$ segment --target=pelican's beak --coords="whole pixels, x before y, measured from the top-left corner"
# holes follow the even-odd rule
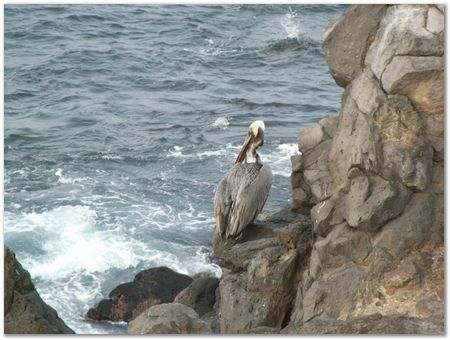
[[[240,151],[235,161],[235,164],[240,163],[242,162],[245,157],[249,146],[254,136],[250,132],[245,139]]]

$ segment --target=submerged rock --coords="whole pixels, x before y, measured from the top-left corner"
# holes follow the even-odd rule
[[[14,253],[5,245],[4,250],[4,334],[72,334],[74,333],[58,316],[57,312],[43,301],[37,292],[31,280],[30,274],[25,270],[17,260]]]
[[[88,311],[86,317],[93,320],[125,321],[129,321],[135,318],[142,312],[152,306],[158,304],[172,302],[178,293],[188,286],[193,280],[189,276],[177,273],[170,269],[165,267],[158,267],[142,271],[136,275],[133,281],[121,284],[112,290],[109,294],[109,299],[104,299]]]
[[[146,334],[207,334],[211,333],[211,330],[207,323],[199,318],[198,314],[191,308],[185,305],[178,303],[166,303],[153,306],[143,312],[135,319],[129,323],[128,329],[128,333],[133,335]]]

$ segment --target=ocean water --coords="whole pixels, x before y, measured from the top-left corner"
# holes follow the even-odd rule
[[[345,10],[345,6],[335,5],[194,5],[5,5],[5,20],[4,201],[4,240],[30,272],[40,294],[77,333],[125,333],[127,325],[119,323],[92,323],[84,320],[85,312],[118,284],[132,279],[137,272],[150,267],[164,265],[187,275],[209,270],[220,276],[220,268],[211,263],[211,237],[214,226],[213,201],[215,186],[232,164],[250,123],[262,118],[266,125],[265,143],[259,152],[263,162],[269,162],[274,174],[273,185],[264,212],[276,211],[290,200],[290,156],[297,153],[296,133],[325,116],[337,115],[342,91],[331,78],[320,44],[325,27]]]

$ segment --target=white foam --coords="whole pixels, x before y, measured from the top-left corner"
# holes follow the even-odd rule
[[[293,39],[298,39],[299,33],[300,35],[301,30],[298,18],[298,13],[294,11],[289,7],[291,13],[287,13],[281,20],[281,26],[283,27],[288,38]]]
[[[197,157],[201,159],[214,156],[219,156],[224,155],[226,154],[226,150],[222,150],[224,149],[220,150],[213,150],[200,152],[196,154]]]
[[[186,155],[182,153],[182,151],[184,148],[185,147],[175,145],[173,148],[174,149],[169,150],[167,157],[184,158],[191,157],[190,155]]]
[[[228,119],[224,117],[220,117],[216,119],[212,125],[215,127],[219,127],[217,128],[224,130],[228,128],[229,124],[230,124]]]
[[[58,168],[55,173],[55,174],[58,178],[58,182],[64,184],[73,184],[82,182],[87,180],[89,179],[85,177],[77,178],[71,178],[64,176],[63,171],[61,168]]]
[[[290,177],[291,171],[291,156],[299,154],[298,147],[297,143],[287,143],[278,145],[275,151],[267,154],[262,153],[261,155],[263,162],[268,162],[271,167],[273,175],[279,175],[285,177]]]
[[[124,158],[123,157],[118,155],[114,155],[106,154],[107,155],[103,155],[102,154],[101,159],[108,160],[124,160]]]

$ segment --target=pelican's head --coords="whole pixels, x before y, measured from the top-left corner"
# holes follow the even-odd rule
[[[256,153],[256,149],[260,146],[262,146],[264,142],[264,137],[265,125],[262,120],[257,120],[250,124],[247,135],[245,139],[242,147],[236,159],[235,164],[244,161],[247,163],[256,162],[257,157]]]

